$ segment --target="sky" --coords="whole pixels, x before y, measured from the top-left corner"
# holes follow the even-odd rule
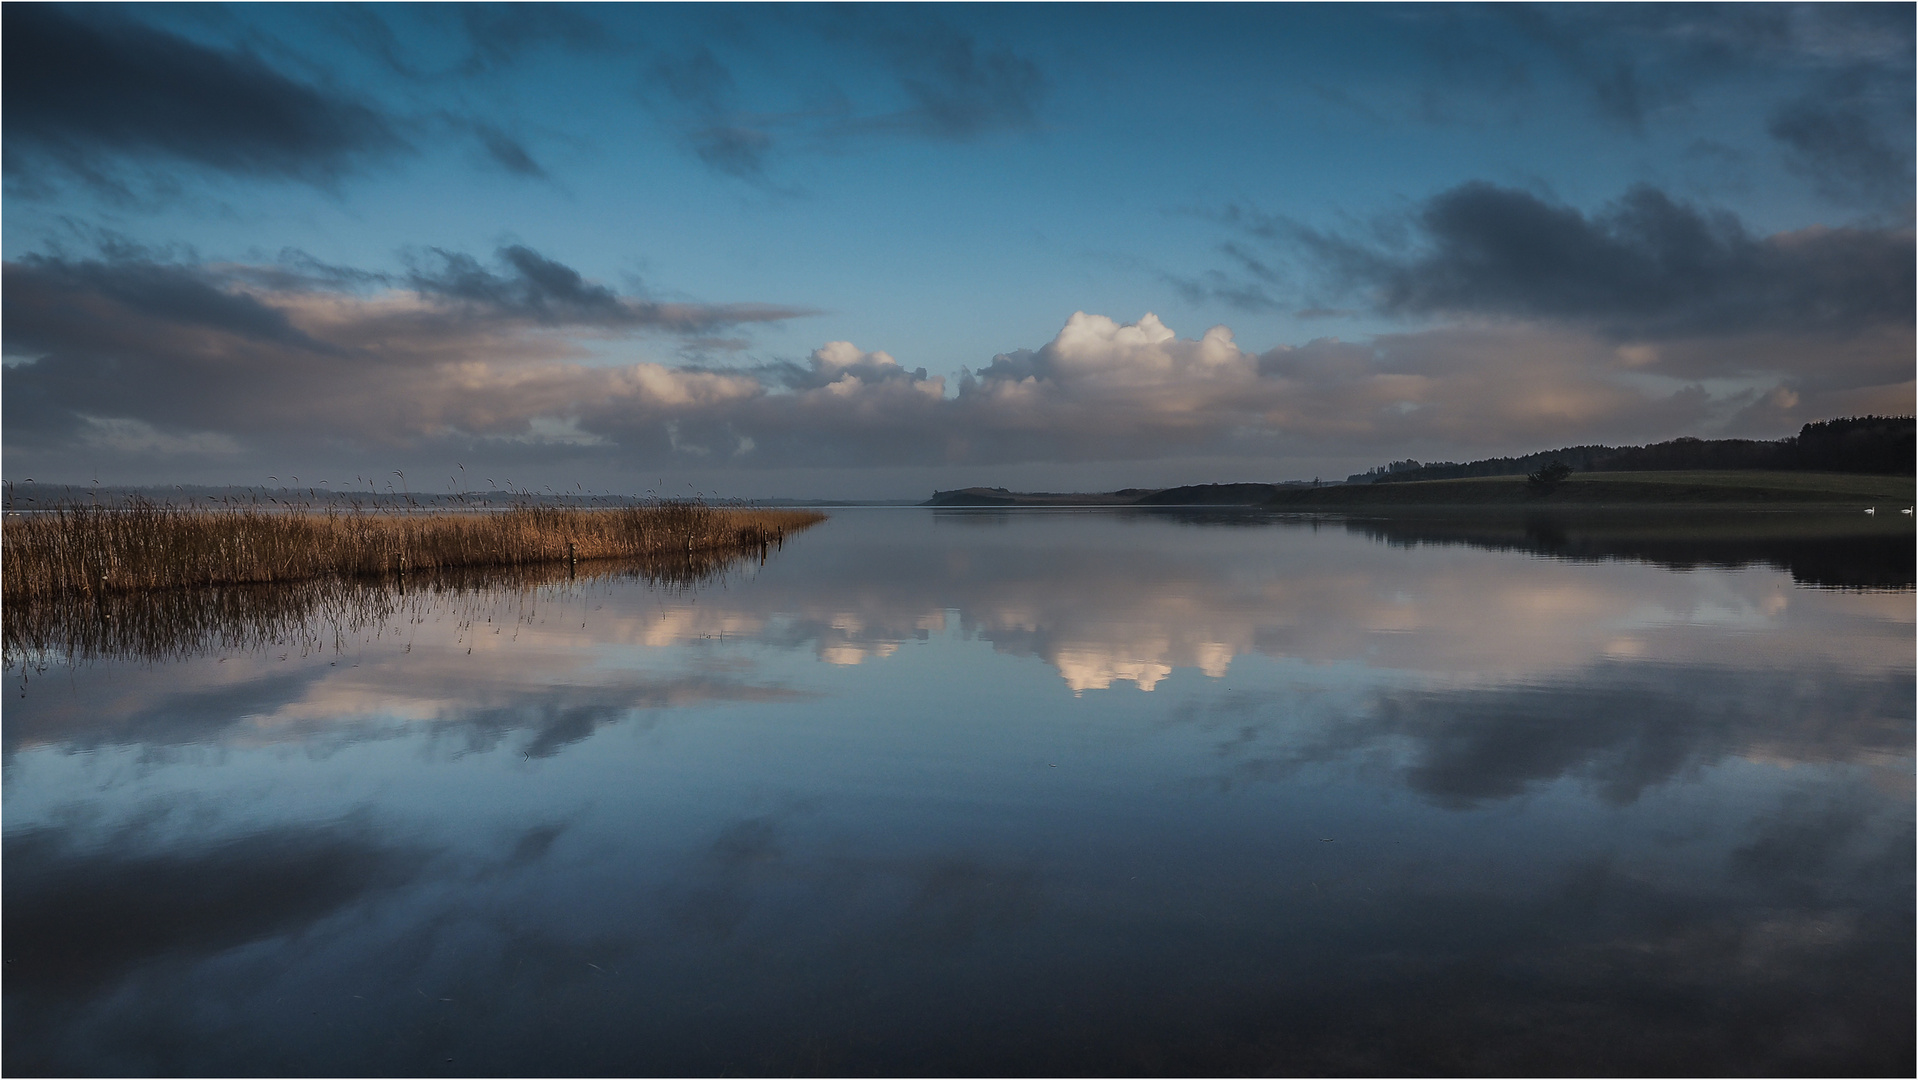
[[[911,498],[970,484],[1053,491],[1342,477],[1392,459],[1449,460],[1682,436],[1782,438],[1812,419],[1914,412],[1914,5],[1319,6],[8,5],[3,15],[0,469],[8,480],[86,484],[271,483],[427,491],[548,488],[733,498]]]

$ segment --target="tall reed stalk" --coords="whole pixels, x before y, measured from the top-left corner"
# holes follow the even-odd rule
[[[825,519],[812,511],[716,508],[693,502],[617,508],[523,507],[494,512],[454,513],[347,510],[275,511],[256,507],[195,509],[136,498],[121,506],[66,505],[48,511],[7,517],[0,540],[0,589],[7,603],[203,586],[289,583],[327,579],[366,579],[477,567],[522,567],[610,558],[689,557],[701,553],[742,554],[782,545],[786,536]]]

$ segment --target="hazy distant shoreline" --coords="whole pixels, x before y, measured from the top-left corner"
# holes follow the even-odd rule
[[[1022,493],[993,488],[972,488],[938,492],[924,505],[940,507],[1136,506],[1140,507],[1233,506],[1279,509],[1368,509],[1402,507],[1713,506],[1912,506],[1915,480],[1909,476],[1777,471],[1702,471],[1576,473],[1545,490],[1522,476],[1480,477],[1381,484],[1215,484],[1097,493]]]

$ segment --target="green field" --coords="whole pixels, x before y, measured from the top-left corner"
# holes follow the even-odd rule
[[[1804,472],[1734,471],[1662,471],[1658,472],[1606,472],[1575,474],[1548,492],[1537,492],[1522,475],[1348,486],[1280,491],[1269,505],[1280,508],[1322,508],[1424,506],[1526,506],[1823,505],[1879,508],[1884,513],[1913,506],[1915,485],[1913,477]]]

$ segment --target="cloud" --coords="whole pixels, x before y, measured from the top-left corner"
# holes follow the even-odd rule
[[[1391,314],[1481,315],[1562,320],[1593,326],[1620,337],[1666,337],[1762,330],[1792,333],[1847,331],[1913,322],[1912,234],[1907,230],[1813,228],[1761,238],[1752,236],[1734,215],[1679,202],[1654,187],[1638,185],[1592,215],[1523,191],[1474,181],[1439,193],[1412,214],[1410,243],[1395,245],[1293,227],[1293,240],[1337,280],[1365,290],[1378,310]]]
[[[1593,34],[1588,19],[1564,18],[1548,9],[1517,8],[1499,14],[1553,57],[1573,79],[1584,85],[1595,110],[1601,117],[1641,134],[1649,112],[1683,98],[1681,87],[1651,74],[1642,54],[1649,27],[1637,19],[1635,26],[1603,15],[1598,21],[1610,23],[1610,33]]]
[[[423,296],[455,302],[467,310],[494,318],[521,319],[553,326],[589,326],[659,330],[683,334],[703,334],[718,329],[752,323],[775,322],[813,313],[805,309],[759,304],[714,305],[658,302],[619,295],[606,287],[588,282],[575,270],[522,245],[510,245],[497,251],[498,269],[489,269],[469,255],[433,249],[428,254],[438,265],[415,266],[405,281]]]
[[[1406,442],[1477,443],[1562,438],[1574,431],[1647,431],[1698,422],[1705,417],[1703,394],[1678,388],[1662,397],[1609,378],[1610,348],[1600,340],[1528,326],[1453,328],[1381,336],[1366,344],[1324,339],[1254,354],[1239,347],[1228,328],[1214,327],[1196,340],[1183,340],[1150,314],[1130,326],[1083,313],[1074,316],[1053,342],[1038,350],[1004,354],[980,372],[961,379],[957,405],[968,421],[966,428],[997,455],[1063,456],[1080,460],[1197,453],[1270,454]]]
[[[899,86],[911,103],[905,110],[860,121],[859,126],[872,130],[902,130],[936,138],[968,140],[988,131],[1033,128],[1050,83],[1037,63],[1002,45],[983,44],[971,35],[934,22],[916,28],[882,30],[873,35],[889,59]]]
[[[781,20],[777,25],[784,38],[815,38],[845,79],[822,79],[815,69],[787,78],[768,52],[791,53],[790,39],[775,48],[744,26],[728,23],[728,31],[663,53],[643,70],[639,89],[704,164],[721,173],[765,185],[776,157],[794,149],[820,150],[875,137],[907,137],[964,143],[995,132],[1036,130],[1051,83],[1039,63],[1007,44],[986,40],[917,11],[883,18],[826,13]],[[742,68],[753,72],[749,79],[734,75]]]
[[[581,54],[603,53],[617,46],[610,29],[578,8],[562,8],[547,4],[495,3],[430,5],[404,9],[349,6],[325,9],[322,22],[351,46],[405,79],[423,82],[494,77],[521,61],[527,54],[542,48],[557,48]]]
[[[1541,346],[1541,371],[1479,365],[1487,375],[1524,380],[1583,371],[1584,391],[1620,392],[1624,371],[1679,380],[1743,379],[1751,396],[1738,432],[1775,437],[1797,422],[1853,411],[1910,412],[1914,317],[1913,232],[1906,227],[1817,227],[1757,237],[1732,213],[1678,200],[1645,184],[1591,213],[1521,190],[1473,181],[1438,193],[1405,214],[1379,219],[1368,228],[1334,232],[1235,205],[1214,216],[1234,234],[1223,249],[1229,267],[1169,280],[1188,297],[1254,310],[1299,308],[1299,318],[1354,301],[1377,315],[1439,325],[1436,329],[1380,336],[1374,344],[1401,349],[1417,346],[1435,361],[1459,339],[1530,340]],[[1555,356],[1571,362],[1551,375]]]
[[[736,87],[731,73],[705,44],[682,55],[661,57],[650,67],[649,76],[676,100],[708,109],[720,109],[728,104]]]
[[[1303,452],[1360,454],[1423,444],[1507,452],[1534,444],[1666,437],[1699,429],[1757,403],[1758,392],[1717,396],[1680,380],[1709,376],[1724,357],[1684,342],[1624,347],[1598,330],[1519,320],[1390,334],[1360,344],[1327,339],[1251,353],[1222,325],[1185,340],[1149,313],[1133,323],[1077,312],[1047,345],[1003,354],[948,381],[843,340],[822,345],[807,359],[733,368],[685,366],[608,355],[649,334],[704,342],[716,329],[782,321],[807,312],[777,305],[667,303],[618,293],[531,249],[511,245],[490,261],[433,249],[400,275],[374,274],[297,259],[253,267],[175,262],[132,248],[85,260],[32,255],[5,265],[6,446],[57,461],[80,451],[153,466],[164,455],[216,464],[243,451],[321,455],[474,452],[509,460],[597,461],[617,468],[690,461],[840,467],[1122,461],[1184,456],[1270,458]],[[1892,403],[1910,395],[1909,372],[1882,362],[1889,337],[1819,355],[1814,373],[1798,358],[1751,349],[1739,361],[1782,386],[1749,422],[1783,425],[1841,395]]]
[[[498,128],[487,124],[476,126],[476,132],[489,156],[504,169],[513,174],[530,178],[545,179],[548,175],[521,142]]]
[[[577,52],[599,52],[611,46],[607,28],[579,9],[532,3],[451,4],[447,9],[469,43],[470,53],[457,67],[458,74],[472,78],[492,74],[518,61],[521,56],[535,48],[556,46]]]
[[[1837,204],[1891,212],[1908,221],[1912,211],[1913,164],[1907,152],[1885,133],[1886,120],[1909,130],[1911,115],[1881,119],[1883,108],[1873,101],[1862,75],[1853,71],[1775,108],[1770,118],[1767,131],[1782,145],[1789,166],[1811,178],[1818,193]]]
[[[1480,93],[1502,106],[1522,109],[1543,96],[1556,77],[1570,83],[1599,118],[1641,137],[1660,119],[1689,109],[1707,91],[1735,87],[1739,93],[1852,71],[1889,90],[1888,103],[1910,98],[1897,87],[1909,85],[1913,30],[1907,11],[1894,5],[1825,5],[1742,6],[1624,5],[1590,7],[1506,5],[1483,13],[1447,7],[1402,14],[1398,18],[1416,28],[1418,44],[1433,62],[1422,94],[1425,119],[1448,123],[1486,115],[1484,105],[1456,106],[1449,100],[1462,93]]]
[[[777,118],[752,116],[737,107],[737,85],[728,67],[704,43],[692,50],[659,58],[646,72],[646,80],[660,89],[691,117],[681,120],[685,136],[697,156],[708,166],[721,173],[749,180],[762,181],[774,146],[774,137],[766,125],[780,122]]]
[[[618,295],[528,248],[503,250],[495,268],[448,252],[371,296],[305,274],[298,264],[277,273],[156,261],[145,254],[87,260],[29,257],[5,266],[5,315],[10,441],[75,434],[94,421],[134,421],[166,434],[221,432],[244,438],[273,432],[391,447],[453,429],[479,436],[528,438],[534,419],[629,408],[668,410],[761,391],[751,378],[644,364],[609,369],[588,364],[590,341],[647,333],[685,333],[793,318],[805,312],[773,305],[664,303]]]
[[[688,135],[696,154],[703,162],[717,171],[743,179],[756,180],[763,178],[774,144],[773,136],[764,130],[744,126],[723,124],[696,129]]]
[[[394,121],[370,105],[283,76],[249,53],[217,49],[92,8],[82,15],[55,5],[10,5],[4,9],[4,115],[7,174],[23,192],[43,190],[58,170],[107,186],[120,186],[126,167],[155,162],[183,162],[219,173],[326,185],[372,161],[406,151],[409,145]]]
[[[777,382],[793,390],[817,390],[837,386],[840,394],[854,389],[902,379],[920,392],[936,398],[943,398],[943,379],[929,377],[924,367],[907,371],[889,354],[881,351],[863,352],[851,342],[837,341],[825,344],[811,354],[806,365],[787,363],[771,365],[765,371]]]

